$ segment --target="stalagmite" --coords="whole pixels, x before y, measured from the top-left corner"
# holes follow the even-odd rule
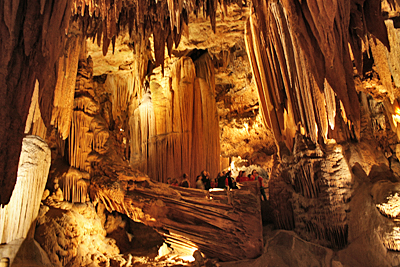
[[[46,183],[51,161],[50,149],[44,141],[39,137],[30,135],[23,139],[23,143],[18,170],[18,178],[9,204],[5,205],[0,208],[0,243],[6,243],[21,238],[25,238],[28,232],[35,220],[39,209],[41,198],[43,194]]]
[[[0,142],[0,150],[5,152],[0,155],[0,181],[3,185],[0,196],[0,203],[5,204],[9,201],[16,178],[18,159],[30,102],[36,79],[40,83],[39,104],[42,118],[46,127],[52,124],[59,128],[59,133],[64,140],[70,134],[69,127],[72,115],[70,110],[73,92],[73,74],[76,70],[76,62],[79,49],[76,49],[84,38],[91,38],[103,47],[103,53],[107,53],[109,44],[115,45],[116,36],[124,29],[128,28],[133,41],[139,47],[146,47],[148,39],[153,34],[158,38],[154,44],[156,65],[162,65],[164,58],[165,45],[171,50],[173,44],[178,47],[183,30],[189,22],[189,14],[201,10],[208,17],[215,31],[217,0],[188,0],[183,4],[172,4],[165,1],[136,1],[72,0],[65,0],[54,2],[46,0],[36,1],[22,0],[18,1],[5,1],[0,8],[1,32],[0,67],[1,71],[0,90],[0,116],[6,121],[0,128],[0,133],[3,138]],[[230,3],[244,4],[241,0],[223,1],[224,6]],[[146,59],[140,68],[146,68],[148,61]],[[74,25],[79,25],[79,29],[75,31]],[[56,108],[53,113],[53,104]]]
[[[321,244],[336,248],[342,248],[347,245],[348,235],[348,221],[347,212],[349,208],[348,202],[351,197],[353,181],[351,171],[344,157],[343,146],[334,143],[328,144],[323,150],[309,139],[298,133],[296,137],[293,158],[293,162],[282,163],[278,166],[279,172],[272,175],[270,185],[270,200],[278,206],[274,212],[276,223],[279,227],[293,229],[301,236],[306,239],[317,239]],[[290,198],[290,205],[286,204]]]

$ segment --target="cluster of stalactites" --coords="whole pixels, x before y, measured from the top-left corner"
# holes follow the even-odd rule
[[[71,167],[67,173],[63,176],[62,183],[62,187],[63,195],[65,200],[74,203],[85,203],[87,199],[88,190],[88,186],[90,175],[86,172],[82,172],[72,167]]]
[[[277,142],[285,142],[288,148],[292,149],[296,129],[310,136],[314,143],[331,138],[341,141],[359,137],[360,127],[360,108],[353,78],[352,54],[358,69],[362,69],[362,53],[368,35],[388,46],[387,31],[380,13],[380,1],[376,1],[377,5],[360,1],[307,1],[307,4],[302,4],[297,1],[253,1],[255,14],[251,16],[246,28],[246,44],[260,98],[260,102],[267,123],[273,130]],[[373,26],[369,21],[374,21]]]
[[[89,59],[79,61],[80,67],[78,70],[77,80],[75,88],[75,97],[73,100],[73,106],[72,119],[69,136],[68,137],[68,158],[70,166],[89,172],[90,170],[90,164],[87,163],[87,157],[92,152],[94,139],[96,151],[99,151],[103,149],[102,145],[106,145],[105,135],[98,136],[99,132],[105,127],[96,127],[100,124],[99,119],[95,120],[99,113],[99,104],[94,98],[91,61]]]
[[[211,60],[207,53],[194,61],[189,57],[183,57],[172,66],[169,81],[165,86],[161,86],[155,79],[150,82],[150,89],[143,96],[138,107],[130,118],[131,164],[147,174],[154,179],[165,182],[168,177],[178,177],[185,173],[189,175],[190,182],[194,184],[196,176],[204,169],[208,170],[212,176],[216,176],[219,170],[220,147],[219,140],[219,126],[215,96],[215,86],[214,69]]]
[[[117,74],[111,74],[107,75],[107,78],[105,84],[106,88],[111,91],[112,113],[114,121],[118,119],[121,120],[124,118],[118,118],[124,114],[128,116],[130,103],[132,102],[132,97],[135,93],[138,87],[139,89],[139,84],[134,84],[136,83],[135,74],[134,72],[127,72],[129,73]]]
[[[223,10],[226,10],[226,4],[235,3],[239,5],[243,5],[243,1],[233,0],[217,1],[219,0],[172,0],[164,1],[148,0],[144,1],[132,0],[74,0],[72,7],[73,14],[84,18],[84,26],[89,38],[97,39],[98,46],[102,45],[104,56],[107,52],[111,42],[115,48],[115,42],[120,30],[127,28],[134,42],[141,42],[149,37],[153,34],[154,38],[154,46],[156,65],[161,65],[164,60],[165,44],[171,54],[173,45],[178,46],[182,35],[189,22],[189,15],[192,11],[197,14],[202,9],[204,16],[208,16],[215,32],[216,16],[218,2],[220,2]]]

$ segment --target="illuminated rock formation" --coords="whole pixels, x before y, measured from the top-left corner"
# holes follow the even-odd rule
[[[119,249],[115,244],[115,240],[106,237],[106,231],[92,204],[74,204],[66,202],[61,202],[58,208],[43,206],[40,217],[38,219],[38,224],[35,235],[35,238],[47,253],[53,266],[88,266],[95,264],[110,264],[110,257],[122,263],[126,263],[126,260],[121,256],[118,257]]]
[[[18,171],[17,182],[10,201],[6,206],[0,208],[0,243],[8,243],[14,240],[27,237],[28,232],[35,221],[37,216],[41,200],[46,183],[51,161],[50,150],[45,142],[40,138],[36,136],[28,136],[23,139],[23,143]]]
[[[116,211],[126,215],[133,220],[155,228],[165,237],[166,242],[173,246],[190,252],[199,249],[210,258],[214,257],[225,261],[247,258],[254,258],[260,254],[263,242],[262,238],[260,198],[256,183],[239,191],[220,191],[210,193],[202,190],[174,188],[151,180],[145,175],[129,166],[124,149],[119,149],[121,135],[125,138],[126,116],[131,113],[131,130],[133,143],[131,154],[155,150],[161,155],[147,159],[150,163],[155,159],[156,165],[149,165],[147,171],[162,174],[166,172],[160,164],[166,164],[173,170],[172,162],[178,174],[188,166],[183,165],[187,159],[198,174],[206,165],[217,173],[219,165],[219,133],[214,94],[212,65],[209,57],[205,54],[194,62],[189,56],[180,59],[172,71],[170,86],[165,88],[166,93],[173,91],[173,97],[160,98],[162,91],[148,90],[143,96],[137,108],[132,113],[130,105],[135,102],[132,80],[113,76],[107,77],[105,81],[93,80],[91,59],[80,61],[75,91],[74,107],[70,133],[67,139],[66,152],[69,166],[64,163],[60,165],[60,157],[54,164],[48,184],[49,192],[45,195],[44,204],[50,207],[37,230],[37,238],[50,256],[51,261],[58,266],[82,261],[89,265],[87,258],[78,259],[81,252],[80,244],[86,242],[74,230],[69,233],[68,221],[55,210],[60,209],[62,214],[69,214],[71,207],[82,207],[89,204],[86,192],[90,194],[90,200],[96,205],[104,205],[109,212]],[[55,240],[53,232],[65,227],[68,231],[63,233],[69,245],[62,245],[61,240]],[[168,134],[177,139],[166,147],[154,141]],[[172,108],[160,106],[160,99],[170,103]],[[98,104],[111,102],[111,111]],[[171,111],[171,116],[162,117],[162,107],[165,112]],[[172,131],[161,134],[166,127]],[[222,230],[225,238],[218,238]],[[53,240],[51,244],[43,241],[47,239]],[[115,251],[103,259],[108,260]],[[95,249],[104,254],[100,247]],[[125,77],[133,77],[128,73]],[[138,137],[148,137],[139,140]]]
[[[258,184],[254,183],[243,186],[242,190],[209,192],[201,190],[181,188],[153,182],[125,168],[117,171],[113,177],[96,177],[92,179],[93,184],[90,188],[90,195],[94,202],[103,203],[108,211],[117,211],[126,215],[133,220],[153,227],[166,238],[166,243],[192,251],[199,249],[209,258],[218,258],[223,261],[229,261],[257,257],[261,252],[263,242],[262,234],[260,198]]]
[[[345,248],[343,254],[357,251],[363,242],[374,248],[373,262],[365,262],[360,255],[352,260],[341,258],[353,264],[375,266],[380,260],[388,265],[396,261],[395,255],[383,251],[397,249],[396,225],[380,215],[372,204],[371,194],[375,196],[381,180],[390,177],[392,182],[397,181],[398,159],[395,155],[399,141],[396,110],[398,90],[397,83],[398,70],[393,58],[398,49],[397,39],[398,31],[393,24],[397,17],[398,4],[392,1],[253,1],[254,9],[246,27],[246,45],[260,97],[260,104],[266,123],[272,129],[279,151],[274,163],[270,184],[270,198],[274,208],[275,225],[285,229],[293,229],[303,238],[333,248]],[[373,198],[382,215],[396,214],[396,195],[389,188],[394,190],[395,184],[386,184],[382,189],[387,200]],[[362,213],[371,215],[366,224],[358,222]],[[361,236],[376,231],[380,234],[365,240]],[[361,195],[365,198],[362,205]]]
[[[14,185],[23,132],[45,137],[52,149],[54,164],[64,160],[68,163],[62,170],[52,172],[43,199],[53,209],[40,219],[48,222],[49,239],[56,239],[53,229],[68,229],[67,233],[51,246],[42,242],[55,264],[91,264],[89,259],[76,257],[81,237],[59,215],[84,206],[93,210],[87,198],[110,211],[117,211],[159,230],[170,244],[191,249],[198,247],[208,256],[228,260],[256,257],[261,251],[262,242],[259,209],[258,190],[254,188],[210,193],[191,189],[173,188],[153,181],[140,170],[155,180],[165,182],[168,176],[177,177],[187,171],[193,185],[196,175],[203,169],[210,171],[213,178],[220,169],[220,137],[223,141],[223,156],[232,157],[242,153],[250,161],[264,163],[275,150],[267,138],[269,131],[260,129],[265,125],[272,130],[278,153],[274,157],[269,189],[275,226],[296,231],[299,237],[334,249],[339,261],[350,266],[398,265],[399,238],[397,185],[400,172],[400,127],[398,45],[399,2],[392,0],[326,0],[218,1],[214,0],[152,1],[132,1],[74,0],[30,2],[26,0],[13,0],[0,5],[0,115],[4,122],[0,128],[0,204],[8,204]],[[83,43],[86,38],[101,47],[102,63],[112,61],[111,51],[123,63],[110,67],[96,67],[97,76],[93,77],[93,64],[86,51],[92,46]],[[125,61],[119,41],[124,43],[128,56]],[[244,26],[248,62],[243,47],[243,30]],[[291,234],[279,234],[290,240],[298,240]],[[256,82],[258,100],[251,94]],[[210,22],[196,18],[202,12]],[[196,28],[190,28],[189,21],[197,22]],[[233,2],[238,4],[237,8],[227,7]],[[105,256],[100,245],[92,255],[100,251]],[[330,249],[322,252],[329,259]],[[251,14],[241,16],[240,9]],[[226,127],[220,136],[220,126]],[[235,20],[228,16],[233,11]],[[221,228],[226,235],[220,237]]]
[[[195,177],[204,169],[208,170],[214,178],[219,171],[220,146],[219,141],[219,127],[215,99],[214,73],[212,63],[209,55],[205,54],[194,61],[188,57],[181,58],[173,65],[168,75],[168,82],[163,84],[155,77],[150,83],[147,93],[143,95],[139,105],[130,119],[131,145],[131,165],[137,166],[151,177],[159,181],[166,181],[167,177],[179,177],[184,173],[188,173],[191,183],[195,184]]]

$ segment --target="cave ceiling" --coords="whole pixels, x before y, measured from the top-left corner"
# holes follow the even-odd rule
[[[244,40],[245,23],[248,18],[250,10],[249,6],[233,4],[227,6],[225,10],[218,8],[216,14],[216,26],[214,32],[208,18],[201,13],[196,15],[192,13],[189,17],[190,24],[185,28],[178,47],[173,46],[170,57],[166,50],[165,59],[163,64],[164,68],[153,66],[151,70],[147,71],[153,82],[160,84],[166,84],[170,76],[171,68],[181,56],[189,56],[193,59],[206,52],[212,59],[215,71],[215,100],[217,104],[220,127],[221,155],[226,158],[228,164],[231,157],[240,157],[248,161],[247,165],[256,164],[263,165],[270,168],[270,156],[276,151],[271,131],[264,126],[261,115],[259,111],[257,89],[253,78],[249,61],[247,57]],[[108,49],[108,53],[104,55],[101,47],[90,39],[86,40],[87,52],[93,60],[93,76],[129,73],[134,71],[137,66],[137,61],[140,57],[135,49],[133,40],[127,30],[121,31],[115,42],[115,49],[110,45]],[[145,53],[149,54],[150,59],[154,58],[154,45],[153,36],[151,36]]]

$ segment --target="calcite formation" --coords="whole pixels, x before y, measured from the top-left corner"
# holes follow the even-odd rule
[[[199,173],[205,165],[216,173],[219,169],[219,137],[218,122],[214,97],[213,71],[210,58],[205,54],[194,61],[188,56],[177,61],[171,72],[171,82],[166,88],[150,86],[143,89],[133,87],[134,83],[132,79],[123,80],[112,75],[104,80],[92,77],[92,62],[90,58],[80,61],[75,91],[74,107],[70,132],[65,144],[66,149],[58,148],[60,157],[64,153],[68,160],[67,166],[61,157],[55,160],[44,199],[44,204],[50,207],[36,233],[45,232],[44,236],[38,236],[55,265],[63,265],[81,261],[89,265],[89,259],[80,259],[79,244],[83,242],[77,233],[65,233],[69,245],[45,243],[46,238],[54,241],[53,231],[70,226],[59,213],[53,214],[58,208],[68,215],[72,207],[84,207],[89,199],[96,205],[102,205],[110,212],[116,211],[126,215],[133,220],[155,228],[165,237],[166,242],[176,247],[190,251],[199,249],[209,257],[216,257],[224,261],[255,257],[260,254],[263,242],[262,238],[260,198],[258,183],[243,185],[242,190],[209,192],[200,190],[176,188],[150,180],[146,175],[131,167],[125,153],[129,146],[119,147],[124,138],[131,139],[131,162],[133,166],[142,157],[152,164],[145,168],[146,172],[163,175],[171,173],[178,175],[188,167]],[[112,111],[98,104],[111,102]],[[134,108],[141,90],[145,90],[139,104]],[[132,113],[129,129],[125,119]],[[218,238],[222,230],[225,234],[223,239]],[[172,113],[165,117],[161,111]],[[161,101],[170,105],[166,107],[161,105]],[[125,133],[125,129],[130,130],[131,136]],[[128,71],[125,77],[133,77]],[[134,157],[141,152],[139,159]],[[164,142],[172,139],[172,143]],[[150,154],[156,150],[157,154]]]
[[[164,62],[165,45],[171,53],[173,45],[178,46],[182,34],[188,23],[188,15],[193,12],[198,13],[201,7],[206,16],[209,17],[214,30],[217,5],[217,1],[212,0],[200,1],[183,1],[178,4],[172,1],[153,1],[143,2],[122,0],[110,2],[97,0],[79,1],[62,0],[54,4],[50,1],[30,2],[26,0],[20,1],[14,1],[10,0],[1,5],[0,15],[1,21],[1,86],[2,90],[1,115],[6,121],[0,131],[2,138],[0,145],[2,153],[0,169],[2,188],[0,202],[4,204],[8,203],[15,183],[19,154],[22,142],[23,134],[36,79],[40,82],[40,108],[42,117],[46,127],[52,122],[61,126],[60,133],[65,140],[68,133],[67,128],[70,122],[61,120],[61,118],[68,119],[71,115],[70,111],[62,111],[64,106],[71,106],[71,97],[64,103],[54,100],[54,89],[58,80],[58,85],[65,84],[70,88],[74,88],[72,75],[77,66],[67,65],[76,61],[76,57],[70,57],[59,60],[62,53],[72,53],[68,47],[81,38],[90,37],[103,47],[103,53],[106,54],[111,43],[115,44],[116,38],[120,30],[127,27],[138,47],[146,47],[146,41],[152,34],[154,38],[155,63],[158,67]],[[82,31],[73,35],[67,43],[69,27],[73,22],[77,23]],[[56,105],[60,103],[60,109],[53,117],[52,110],[54,101]],[[224,1],[224,6],[232,1]],[[7,183],[4,177],[9,177]],[[71,91],[66,94],[71,96]],[[60,92],[65,89],[59,88]]]
[[[353,182],[353,178],[344,156],[343,146],[336,144],[329,144],[323,149],[316,145],[310,140],[298,134],[295,141],[295,149],[291,159],[285,154],[279,167],[280,172],[272,175],[269,187],[271,201],[278,207],[274,212],[275,220],[280,227],[286,229],[294,229],[304,238],[311,240],[319,240],[323,245],[335,248],[343,248],[347,243],[348,221],[346,213],[350,210],[348,204],[351,197]]]
[[[189,175],[190,182],[194,185],[196,176],[204,169],[208,170],[214,178],[220,170],[219,161],[220,154],[219,135],[219,127],[215,99],[214,73],[212,63],[208,55],[204,54],[195,61],[188,57],[182,57],[172,66],[167,84],[161,84],[155,79],[151,81],[147,92],[142,98],[138,107],[130,119],[131,143],[131,164],[137,167],[158,181],[166,181],[167,177],[178,177],[185,173]]]
[[[242,190],[226,191],[222,190],[213,192],[175,187],[153,182],[141,176],[129,176],[126,169],[123,174],[118,174],[111,180],[105,177],[94,178],[94,185],[90,187],[90,195],[94,202],[104,203],[107,210],[111,212],[116,211],[126,214],[133,220],[154,227],[165,237],[167,243],[193,251],[199,249],[209,258],[218,258],[223,261],[229,261],[256,257],[261,254],[262,242],[261,207],[258,183],[254,182],[243,186]]]
[[[0,200],[1,204],[7,204],[11,196],[17,176],[17,169],[25,125],[33,92],[35,87],[36,79],[39,83],[39,103],[42,117],[46,126],[49,125],[51,113],[53,92],[56,79],[54,67],[63,49],[66,38],[65,31],[68,27],[71,16],[71,1],[59,1],[55,3],[48,1],[4,1],[0,6],[0,18],[1,22],[0,61],[1,107],[0,112],[4,122],[0,128],[0,133],[2,137],[0,141],[1,152],[0,157],[0,177],[1,189]]]
[[[118,254],[114,245],[107,247],[102,226],[93,226],[100,245],[85,256],[89,242],[79,235],[75,219],[89,212],[92,220],[97,220],[90,200],[112,212],[120,212],[134,220],[156,228],[170,244],[190,250],[198,248],[208,256],[227,261],[259,256],[262,245],[258,183],[250,183],[237,191],[203,191],[173,187],[153,181],[139,170],[164,183],[168,176],[177,177],[186,172],[192,185],[197,174],[205,168],[214,178],[220,170],[220,126],[237,125],[238,132],[253,139],[259,125],[265,125],[272,130],[278,152],[274,157],[269,189],[275,226],[294,231],[302,238],[338,250],[338,258],[349,265],[397,265],[399,247],[398,204],[400,115],[399,98],[398,34],[399,2],[391,0],[339,0],[199,1],[64,0],[59,2],[15,0],[0,4],[0,115],[4,122],[0,127],[0,203],[34,211],[23,197],[15,205],[10,194],[31,190],[31,185],[14,188],[18,159],[24,132],[46,138],[51,143],[54,166],[43,199],[49,210],[41,218],[37,237],[56,265],[112,264],[106,249]],[[119,67],[93,78],[91,57],[87,58],[87,38],[101,47],[101,54],[116,52],[118,38],[122,39],[131,54]],[[25,232],[34,219],[23,221],[20,210],[4,206],[0,222],[5,242],[26,234],[16,233],[7,216],[14,218]],[[230,97],[225,92],[251,91],[255,82],[259,100]],[[245,155],[253,161],[265,161],[267,152],[273,152],[270,140],[259,155]],[[233,57],[245,57],[242,35],[243,27],[248,60],[228,66]],[[201,12],[212,22],[206,26],[196,17]],[[230,28],[228,12],[233,12],[237,22]],[[199,30],[189,29],[189,19],[198,22]],[[368,263],[362,253],[356,251],[375,252]],[[200,28],[217,33],[199,37]],[[234,149],[225,149],[224,156],[240,154]],[[217,34],[226,32],[234,45]],[[328,261],[331,250],[320,250]],[[35,195],[41,195],[42,187],[35,187]],[[229,135],[227,130],[221,134],[224,141]],[[219,126],[218,115],[223,115],[223,121]],[[190,33],[198,34],[195,39],[190,40]],[[235,86],[236,79],[246,86]],[[250,13],[243,17],[238,9]],[[294,241],[294,236],[279,234]],[[57,170],[65,159],[68,164]],[[82,223],[79,228],[90,232]],[[226,5],[236,3],[237,9]],[[253,144],[245,139],[239,143]]]
[[[121,256],[118,256],[119,250],[115,243],[115,240],[106,237],[106,231],[103,226],[101,220],[92,204],[80,203],[73,204],[68,202],[60,202],[57,208],[53,206],[42,206],[41,213],[38,219],[38,224],[35,235],[35,238],[46,252],[53,266],[89,266],[105,264],[110,265],[110,257],[123,266],[128,261]]]
[[[10,200],[8,204],[0,208],[0,243],[8,243],[14,240],[22,238],[26,238],[29,231],[34,224],[38,213],[42,196],[46,183],[51,161],[50,149],[44,140],[36,136],[28,136],[23,139],[23,143],[18,170],[17,182]]]

